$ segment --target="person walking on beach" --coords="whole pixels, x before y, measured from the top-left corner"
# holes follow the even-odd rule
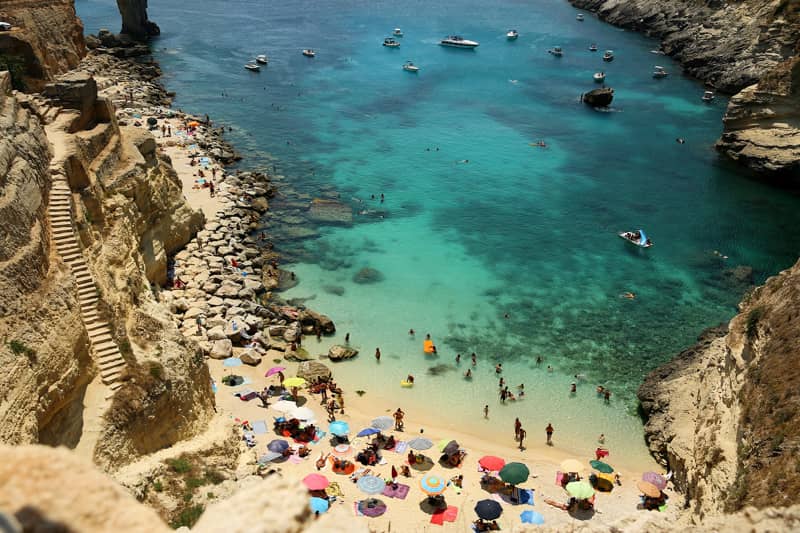
[[[213,181],[209,181],[209,189],[210,197],[214,197],[215,195],[215,186]]]
[[[403,421],[404,417],[404,413],[401,408],[398,408],[393,415],[395,422],[395,430],[399,431],[403,431],[404,423]]]
[[[518,440],[520,431],[522,428],[519,418],[516,418],[515,421],[514,425],[515,429],[515,440]]]
[[[503,369],[502,368],[502,364],[500,363],[498,363],[495,368],[496,375],[502,373]]]
[[[379,362],[380,362],[381,357],[381,353],[379,348],[376,348],[375,355],[376,361]]]
[[[520,426],[518,437],[519,445],[519,449],[524,451],[524,447],[523,443],[526,436],[526,431],[522,428]]]
[[[167,124],[167,137],[171,137],[172,135],[171,124]]]
[[[489,408],[488,404],[486,405],[485,405],[483,410],[484,414],[484,418],[487,419],[489,418]]]
[[[161,128],[162,138],[166,136],[166,125],[164,124],[162,124]]]
[[[547,438],[546,443],[547,445],[552,446],[552,437],[554,430],[551,423],[548,423],[547,427],[546,428],[546,434]]]
[[[505,403],[507,396],[507,394],[506,389],[501,389],[500,393],[500,397],[501,403]]]

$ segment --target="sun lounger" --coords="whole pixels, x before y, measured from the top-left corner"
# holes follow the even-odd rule
[[[400,454],[406,453],[408,445],[407,442],[403,441],[398,441],[394,449],[394,452]]]

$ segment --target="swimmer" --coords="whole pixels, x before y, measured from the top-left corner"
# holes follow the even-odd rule
[[[536,364],[538,365],[542,363],[543,362],[543,358],[539,355],[536,359]]]
[[[505,381],[503,377],[501,377],[499,381],[499,387],[502,388],[504,387],[505,383]]]
[[[624,292],[621,296],[624,298],[631,300],[635,299],[636,296],[635,293],[631,292],[627,291],[629,292]]]
[[[685,139],[678,137],[680,138],[676,138],[676,142],[679,144],[685,144]]]
[[[426,336],[426,340],[430,340],[431,338],[431,337],[430,333],[427,333]]]
[[[408,332],[410,336],[414,336],[415,335],[415,331],[413,329],[409,329],[409,332]]]
[[[603,433],[601,433],[598,438],[598,443],[600,444],[604,444],[605,442],[605,437]]]
[[[553,372],[553,369],[551,365],[548,365],[547,370],[549,372]]]
[[[498,363],[495,368],[496,375],[502,373],[503,369],[502,368],[502,364],[500,363]]]
[[[572,381],[570,391],[571,394],[575,394],[576,392],[576,383]]]
[[[456,357],[456,364],[459,364],[460,362],[461,356],[459,352]]]
[[[471,355],[472,367],[473,365],[473,367],[477,365],[477,357],[475,353],[473,352]]]
[[[468,379],[469,379],[472,377],[472,373],[471,369],[468,368],[466,372],[464,373],[464,377]]]
[[[604,386],[600,385],[598,385],[596,389],[596,391],[598,395],[602,395],[604,392]]]

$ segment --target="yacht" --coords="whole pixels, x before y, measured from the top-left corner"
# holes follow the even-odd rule
[[[653,77],[657,79],[665,78],[669,74],[665,71],[664,67],[656,65],[654,68]]]
[[[704,102],[708,103],[712,102],[715,98],[715,95],[713,91],[707,90],[706,90],[701,98]]]
[[[256,62],[260,64],[267,64],[268,62],[268,58],[267,56],[262,54],[263,55],[260,55],[256,56]]]
[[[312,49],[305,49],[301,52],[304,56],[313,58],[316,54],[314,50]]]
[[[508,40],[516,40],[519,36],[519,34],[517,30],[512,29],[507,32],[506,36]]]
[[[560,46],[556,46],[549,50],[548,51],[549,53],[557,57],[559,57],[563,56],[563,52],[561,47]]]
[[[614,57],[614,54],[612,50],[605,50],[604,54],[602,59],[607,62],[613,61]]]
[[[417,66],[413,64],[413,62],[409,60],[410,61],[406,61],[402,67],[405,71],[409,72],[416,73],[420,70]]]
[[[590,51],[594,52],[598,51],[598,49],[597,45],[593,43],[593,44],[590,45],[589,50]]]
[[[395,28],[392,34],[396,37],[403,37],[404,34],[400,28]]]
[[[254,63],[248,63],[244,65],[244,68],[250,71],[254,72],[258,72],[260,71],[260,67],[258,64]]]
[[[605,79],[606,76],[605,76],[604,72],[595,72],[593,76],[594,81],[598,83],[603,83]]]
[[[473,49],[479,46],[479,42],[465,39],[463,37],[455,35],[450,36],[446,37],[440,41],[440,45],[445,46],[460,48],[464,48]]]
[[[582,13],[578,13],[576,16],[576,20],[579,21],[584,21],[584,15]]]
[[[398,48],[401,44],[393,38],[385,38],[383,42],[383,46],[393,48]]]

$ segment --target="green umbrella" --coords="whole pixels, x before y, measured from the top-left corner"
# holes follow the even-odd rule
[[[527,480],[530,473],[528,467],[522,463],[512,462],[507,464],[500,470],[499,475],[504,482],[514,485],[519,484]]]
[[[604,462],[597,460],[593,460],[589,462],[592,467],[596,470],[602,473],[614,473],[614,468],[608,464]]]
[[[587,499],[593,496],[595,492],[593,488],[588,482],[584,481],[575,481],[567,484],[565,488],[568,493],[572,496],[578,499]]]

